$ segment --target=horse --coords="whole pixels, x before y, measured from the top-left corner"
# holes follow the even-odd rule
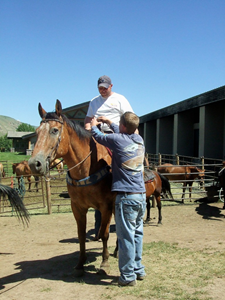
[[[204,176],[205,170],[200,169],[195,166],[175,166],[171,164],[167,163],[168,164],[164,164],[157,167],[157,171],[165,176],[168,180],[173,181],[179,180],[183,180],[183,188],[182,199],[182,203],[184,203],[185,193],[185,191],[187,187],[187,184],[189,187],[189,198],[191,203],[191,195],[193,182],[196,178],[200,180],[200,184],[202,184]]]
[[[11,187],[0,184],[0,195],[3,195],[3,197],[8,196],[8,201],[9,199],[10,204],[15,211],[18,218],[20,220],[28,225],[29,221],[29,215],[23,203],[23,202],[16,191],[12,188]]]
[[[156,200],[158,211],[158,224],[162,224],[161,205],[161,194],[166,195],[167,193],[170,195],[171,199],[173,199],[172,192],[171,194],[170,184],[167,178],[161,174],[155,171],[151,171],[147,169],[145,169],[144,173],[144,177],[146,192],[146,206],[147,214],[145,222],[149,222],[150,220],[150,208],[151,206],[149,197],[153,195],[154,195]],[[153,179],[148,180],[149,173],[152,173],[154,177],[151,178]]]
[[[4,168],[2,163],[0,163],[0,183],[1,181],[2,176],[4,178],[5,177],[5,173]]]
[[[25,160],[18,163],[14,163],[12,164],[13,174],[16,174],[16,176],[18,179],[18,186],[20,181],[21,176],[25,175],[26,176],[29,183],[28,191],[31,191],[31,179],[32,173],[30,168],[28,164],[28,161]],[[35,180],[36,191],[38,192],[38,186],[39,178],[38,176],[34,176]]]
[[[225,161],[223,161],[223,165],[222,169],[218,172],[218,181],[220,188],[224,189],[223,190],[223,194],[225,195]],[[225,200],[224,202],[223,209],[225,209]]]
[[[61,102],[57,99],[54,112],[47,113],[42,107],[40,103],[38,107],[39,113],[42,120],[40,126],[36,129],[37,139],[32,155],[29,161],[30,168],[33,173],[47,176],[50,163],[57,158],[63,158],[68,168],[67,175],[67,187],[71,200],[71,206],[77,225],[80,248],[79,258],[74,271],[76,277],[84,275],[84,264],[86,260],[86,251],[85,247],[86,237],[86,220],[89,207],[100,210],[102,216],[101,225],[99,232],[99,238],[101,238],[103,245],[102,258],[99,273],[108,274],[109,270],[109,253],[107,244],[109,235],[109,228],[115,202],[116,192],[111,192],[112,174],[108,167],[111,165],[111,157],[106,147],[99,144],[92,138],[91,132],[86,130],[78,124],[69,120],[66,116],[62,114],[62,107]]]
[[[55,159],[52,163],[51,161],[50,168],[51,169],[56,168],[58,172],[59,173],[61,173],[62,172],[64,168],[63,167],[63,162],[59,159]]]

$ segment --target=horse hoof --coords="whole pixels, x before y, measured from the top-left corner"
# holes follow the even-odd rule
[[[76,277],[80,277],[84,276],[85,272],[84,273],[84,269],[75,269],[73,273],[73,276]]]
[[[109,275],[110,273],[110,266],[107,264],[101,264],[100,268],[97,272],[97,274],[102,275]]]
[[[118,258],[118,251],[115,250],[113,254],[114,259],[115,258]]]
[[[142,223],[147,224],[152,220],[149,218],[147,219]]]

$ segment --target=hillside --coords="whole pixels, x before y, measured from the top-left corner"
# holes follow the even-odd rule
[[[21,123],[21,122],[14,119],[13,118],[1,115],[0,116],[0,136],[3,136],[9,132],[7,131],[16,131],[16,130]]]

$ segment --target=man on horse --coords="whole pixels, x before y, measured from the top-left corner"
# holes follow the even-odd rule
[[[141,262],[142,258],[143,232],[143,219],[146,207],[146,201],[145,186],[143,176],[143,164],[145,149],[142,137],[135,132],[139,124],[139,117],[132,112],[125,112],[120,119],[120,125],[118,126],[110,120],[104,117],[100,118],[101,122],[106,123],[115,134],[105,134],[100,131],[97,126],[100,122],[94,117],[91,122],[93,136],[97,142],[113,150],[112,161],[112,191],[117,192],[115,208],[116,231],[118,240],[119,252],[119,265],[120,275],[118,283],[119,286],[135,286],[136,280],[143,280],[146,274],[143,266]]]
[[[114,92],[112,90],[113,85],[110,78],[105,75],[99,78],[97,83],[98,89],[100,94],[92,99],[90,102],[86,117],[85,118],[85,129],[90,130],[91,128],[91,121],[94,117],[97,118],[104,116],[111,120],[116,124],[119,125],[119,121],[122,114],[127,111],[133,112],[133,111],[128,101],[124,96]],[[95,236],[94,240],[99,240],[98,236],[99,230],[101,223],[101,214],[99,210],[95,210]],[[101,130],[106,133],[113,133],[109,126],[105,123],[101,122],[99,125]]]

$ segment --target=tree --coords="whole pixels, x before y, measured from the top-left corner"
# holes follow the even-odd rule
[[[35,130],[34,126],[24,123],[21,123],[16,130],[18,132],[34,132]]]
[[[11,140],[7,138],[7,133],[5,136],[1,136],[0,139],[0,151],[10,151],[10,149],[12,146],[12,140]]]

